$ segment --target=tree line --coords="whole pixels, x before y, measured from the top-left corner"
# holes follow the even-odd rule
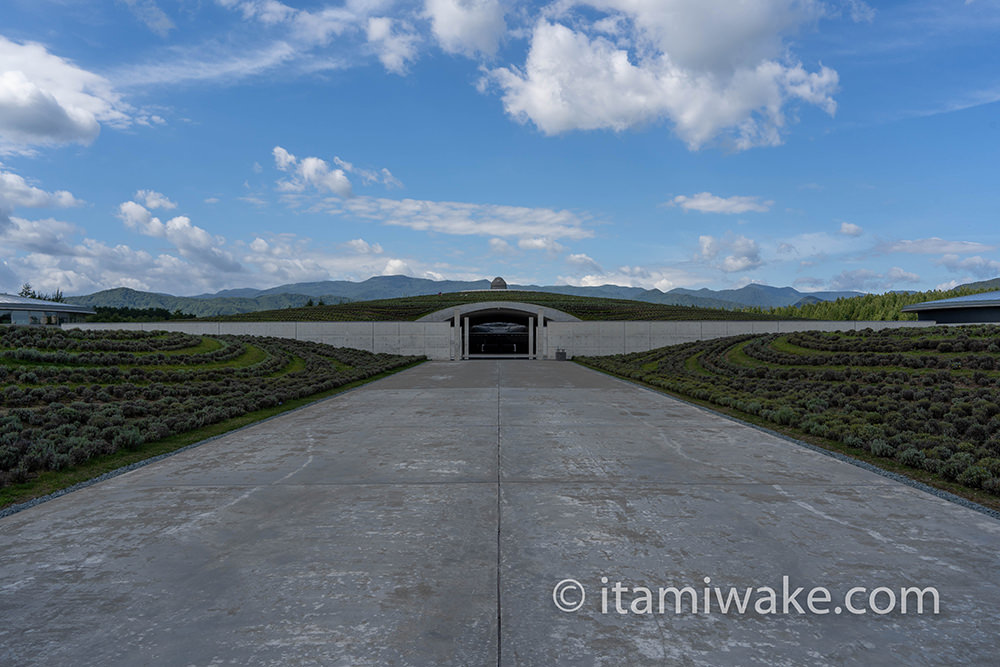
[[[919,292],[888,292],[884,294],[869,294],[852,297],[842,297],[835,300],[771,308],[755,307],[743,308],[739,312],[774,315],[782,319],[806,319],[844,321],[917,320],[917,314],[901,312],[903,307],[929,301],[951,298],[997,290],[995,287],[979,288],[959,287],[954,289],[945,291],[934,290]]]

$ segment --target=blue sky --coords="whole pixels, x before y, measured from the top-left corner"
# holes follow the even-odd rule
[[[483,0],[283,0],[4,0],[0,7],[0,291],[14,292],[27,280],[38,290],[80,294],[117,286],[187,295],[231,288],[390,274],[459,279],[502,277],[517,283],[727,288],[755,282],[801,289],[929,289],[1000,276],[1000,57],[1000,1],[878,2],[855,0],[558,0],[548,3]]]

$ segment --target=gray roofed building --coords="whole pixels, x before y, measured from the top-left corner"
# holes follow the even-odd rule
[[[919,320],[933,321],[945,324],[984,323],[1000,322],[1000,290],[909,305],[902,308],[902,312],[913,312],[917,314]]]
[[[42,325],[47,324],[56,325],[68,322],[79,322],[84,320],[87,315],[95,314],[95,311],[85,306],[30,298],[0,293],[0,324]]]

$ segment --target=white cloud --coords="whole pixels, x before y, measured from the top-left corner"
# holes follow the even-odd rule
[[[712,261],[715,267],[727,273],[742,271],[759,267],[763,265],[763,261],[760,256],[760,249],[757,242],[744,236],[736,236],[728,232],[725,237],[721,239],[708,235],[699,236],[700,255],[702,259]]]
[[[134,201],[129,201],[120,204],[119,208],[118,217],[124,222],[126,226],[148,236],[163,236],[161,220],[153,217],[149,210]]]
[[[143,203],[147,208],[152,209],[162,208],[163,209],[175,209],[177,204],[161,193],[151,190],[138,190],[135,195],[136,199]]]
[[[848,13],[852,20],[858,23],[871,23],[874,19],[876,14],[875,9],[862,0],[846,0],[846,8]]]
[[[382,168],[379,172],[383,184],[388,188],[402,188],[403,186],[402,182],[397,179],[387,168]]]
[[[920,276],[915,273],[907,271],[899,267],[891,267],[889,271],[886,274],[887,279],[894,284],[901,282],[908,283],[914,283],[919,282]]]
[[[330,169],[328,164],[324,160],[314,157],[306,157],[298,164],[298,172],[304,182],[320,190],[325,190],[336,194],[342,197],[352,197],[352,185],[342,169]]]
[[[293,173],[293,179],[279,181],[278,186],[279,190],[287,192],[299,192],[304,191],[307,185],[321,191],[331,192],[341,197],[351,197],[353,193],[352,186],[343,169],[331,169],[327,162],[319,158],[309,157],[300,160],[279,145],[272,150],[276,165],[280,170]]]
[[[301,55],[294,46],[283,40],[277,40],[265,45],[256,44],[251,48],[245,48],[232,51],[214,44],[195,49],[188,47],[173,47],[151,62],[129,65],[114,71],[112,77],[120,86],[135,87],[145,87],[175,84],[205,82],[220,80],[230,83],[271,71],[279,66],[289,64]]]
[[[32,221],[14,217],[13,225],[6,230],[0,230],[0,254],[8,257],[6,265],[11,275],[17,276],[18,281],[28,280],[37,289],[48,291],[59,289],[71,294],[122,286],[143,290],[153,289],[175,293],[181,284],[192,293],[213,287],[222,275],[216,266],[205,262],[189,261],[167,254],[156,255],[121,244],[110,246],[90,238],[74,239],[82,231],[72,224],[52,219]]]
[[[576,286],[599,286],[609,284],[631,287],[641,287],[647,289],[658,289],[665,292],[678,287],[686,287],[699,284],[703,279],[676,267],[655,267],[629,266],[625,265],[611,271],[588,274],[581,277],[569,276],[559,276],[558,282]]]
[[[266,24],[273,24],[283,22],[296,16],[297,10],[275,0],[217,0],[219,4],[225,7],[240,10],[245,19],[256,19]]]
[[[342,245],[348,251],[344,253],[331,253],[317,248],[310,239],[300,238],[292,234],[282,234],[265,238],[256,237],[247,247],[248,252],[240,257],[241,263],[246,266],[257,282],[270,285],[286,283],[335,279],[363,280],[374,275],[389,275],[403,273],[408,275],[427,276],[433,274],[459,279],[477,279],[483,277],[471,271],[457,271],[450,265],[438,263],[427,265],[411,257],[388,256],[379,244],[368,244],[371,249],[379,252],[359,252],[362,246],[354,240]],[[245,286],[247,278],[243,278],[240,286]]]
[[[169,33],[169,31],[175,28],[175,24],[157,4],[155,0],[122,0],[130,9],[135,16],[153,32],[162,37],[166,37]]]
[[[851,291],[882,292],[890,290],[901,284],[912,284],[920,281],[920,276],[914,273],[906,271],[899,267],[891,267],[887,272],[881,273],[868,269],[859,269],[840,273],[831,280],[830,289],[837,291]]]
[[[120,127],[131,124],[134,110],[122,100],[105,78],[83,69],[65,59],[49,53],[45,46],[31,42],[21,44],[0,36],[0,152],[29,152],[32,147],[70,143],[89,144],[98,136],[101,122]]]
[[[348,241],[345,245],[356,253],[363,254],[383,254],[383,247],[377,243],[371,244],[360,238]]]
[[[566,259],[567,264],[572,266],[579,271],[587,272],[591,274],[601,274],[605,272],[600,265],[593,259],[587,255],[582,253],[570,254]]]
[[[778,240],[777,252],[789,255],[794,258],[823,258],[840,253],[861,252],[867,248],[866,242],[859,236],[852,236],[841,233],[834,234],[825,232],[809,232]]]
[[[1000,277],[1000,261],[989,259],[978,255],[970,257],[962,258],[957,254],[947,254],[934,264],[946,267],[949,271],[958,272],[964,272],[980,278],[989,278]]]
[[[588,7],[632,22],[636,33],[649,43],[648,48],[666,52],[682,67],[711,72],[732,70],[767,59],[779,57],[785,49],[783,38],[820,19],[825,7],[814,0],[763,0],[735,3],[728,0],[583,0],[566,4]]]
[[[961,284],[958,280],[953,279],[953,280],[948,281],[938,284],[934,289],[938,291],[948,291],[953,289],[957,287]]]
[[[509,255],[515,252],[508,242],[500,238],[491,238],[489,241],[489,247],[492,254],[499,255]]]
[[[284,44],[288,50],[265,65],[265,69],[295,61],[306,71],[349,66],[358,60],[358,54],[374,54],[388,71],[398,74],[405,74],[410,63],[416,59],[424,37],[415,23],[423,21],[424,13],[414,7],[399,7],[384,0],[348,0],[341,5],[322,5],[315,9],[299,9],[274,0],[217,0],[218,4],[241,13],[245,20],[259,23],[281,38],[274,44]],[[456,16],[445,17],[444,29],[449,36],[454,29],[482,30],[476,22],[477,12],[473,11],[461,25],[456,25]],[[481,38],[470,32],[466,37],[475,41]],[[335,50],[344,55],[339,57],[330,55]],[[460,42],[462,37],[454,35]],[[389,10],[395,10],[390,17]]]
[[[885,249],[889,252],[900,252],[920,254],[966,254],[993,251],[995,247],[976,242],[964,241],[954,241],[946,240],[936,237],[922,239],[910,240],[902,240],[888,245]]]
[[[822,19],[846,15],[865,21],[871,10],[862,0],[758,0],[742,3],[720,0],[563,0],[540,7],[494,0],[426,0],[401,4],[387,0],[345,0],[341,3],[314,3],[303,9],[275,0],[215,0],[254,25],[252,43],[235,39],[173,46],[162,49],[146,63],[122,68],[112,76],[119,85],[147,86],[168,83],[221,80],[228,82],[279,70],[297,75],[350,67],[377,57],[388,71],[404,75],[428,44],[436,42],[444,51],[486,61],[493,59],[507,36],[529,38],[525,63],[483,69],[482,86],[497,85],[509,114],[550,134],[577,129],[612,129],[616,131],[667,119],[692,150],[715,141],[737,149],[776,144],[801,103],[834,113],[838,74],[820,65],[808,71],[789,49],[793,36]],[[156,8],[155,0],[127,0],[135,10]]]
[[[853,237],[860,236],[864,233],[863,228],[856,224],[848,222],[842,222],[839,229],[840,234]]]
[[[275,146],[272,152],[278,170],[293,174],[291,178],[278,181],[277,186],[279,191],[289,193],[300,193],[311,187],[319,191],[326,191],[345,198],[353,197],[353,186],[347,174],[356,174],[364,184],[380,183],[389,188],[402,187],[402,183],[386,168],[376,169],[368,169],[359,167],[335,155],[332,162],[338,167],[333,169],[325,160],[315,157],[307,157],[300,160],[281,146]]]
[[[152,215],[148,209],[133,201],[120,204],[118,216],[127,226],[146,236],[167,239],[183,257],[208,265],[219,271],[230,273],[237,273],[243,271],[243,267],[222,246],[225,242],[222,237],[213,236],[204,229],[193,224],[187,216],[176,216],[164,222]]]
[[[408,63],[416,58],[419,38],[416,34],[408,30],[408,26],[394,19],[386,17],[373,17],[368,19],[366,35],[368,42],[375,50],[380,61],[387,70],[396,74],[406,74]],[[397,30],[397,26],[402,26],[403,30]]]
[[[268,202],[262,198],[254,195],[247,195],[243,196],[237,197],[237,200],[246,202],[253,205],[258,207],[262,207],[267,206]]]
[[[564,246],[549,238],[536,237],[532,238],[523,238],[518,241],[518,247],[525,250],[540,250],[545,251],[551,254],[556,254],[564,250]]]
[[[425,10],[431,21],[433,34],[442,48],[448,53],[458,53],[472,56],[478,53],[490,57],[496,52],[499,42],[506,30],[503,5],[497,0],[425,0]]]
[[[583,219],[566,210],[482,204],[405,199],[399,200],[359,196],[348,200],[323,202],[321,206],[330,213],[339,215],[348,214],[389,225],[406,227],[414,230],[457,235],[477,235],[531,240],[535,244],[534,239],[548,239],[547,244],[560,239],[580,239],[592,237],[593,233],[583,226]]]
[[[412,273],[412,271],[406,261],[399,259],[390,259],[385,264],[381,274],[384,275],[408,275]]]
[[[298,159],[281,146],[275,146],[272,152],[277,168],[283,171],[288,171],[296,165]]]
[[[533,28],[530,49],[524,67],[500,67],[489,71],[482,83],[500,86],[506,111],[520,122],[532,122],[547,135],[573,130],[609,129],[619,131],[664,119],[671,121],[677,134],[693,151],[725,133],[735,149],[778,144],[787,121],[785,107],[797,101],[815,105],[832,115],[836,109],[837,72],[824,66],[812,73],[793,60],[783,47],[784,37],[821,16],[821,4],[811,0],[775,0],[735,4],[727,0],[596,0],[589,2],[566,2],[562,6],[585,5],[616,18],[630,30],[613,42],[577,19],[572,27],[542,18]]]
[[[281,69],[294,75],[349,67],[377,57],[388,71],[404,75],[428,43],[436,42],[444,51],[486,61],[495,57],[506,36],[530,38],[525,63],[484,69],[480,86],[497,85],[509,114],[550,134],[577,129],[612,129],[616,131],[667,119],[692,150],[716,141],[737,149],[777,144],[799,104],[808,104],[834,114],[838,74],[822,65],[810,71],[796,59],[789,46],[796,33],[823,19],[846,14],[863,21],[869,7],[860,0],[842,0],[835,12],[822,0],[759,0],[743,3],[720,0],[564,0],[538,7],[494,0],[425,0],[419,3],[396,3],[389,0],[346,0],[340,4],[315,3],[310,8],[298,8],[277,0],[215,0],[255,25],[253,46],[232,41],[168,47],[147,63],[122,69],[113,76],[120,85],[151,85],[192,81],[235,80]],[[127,0],[135,5],[154,6],[154,0]]]
[[[12,217],[9,224],[6,228],[0,227],[0,247],[4,250],[3,254],[11,256],[17,251],[22,251],[60,255],[64,254],[68,251],[67,241],[77,230],[72,224],[53,219],[48,219],[32,221],[17,217]]]
[[[345,172],[359,176],[364,184],[381,183],[388,188],[403,187],[403,185],[387,168],[375,169],[368,169],[359,167],[352,163],[346,161],[335,155],[333,162]],[[290,158],[295,159],[286,152],[281,161],[285,161]]]
[[[313,241],[290,234],[254,238],[251,242],[236,241],[231,247],[240,255],[233,259],[241,268],[238,272],[227,272],[210,250],[222,244],[223,240],[195,227],[181,217],[154,226],[152,216],[136,208],[127,207],[134,222],[141,222],[160,239],[173,239],[188,246],[181,252],[168,251],[156,253],[122,244],[111,246],[90,238],[76,239],[83,231],[70,223],[49,219],[33,221],[17,218],[0,232],[0,290],[15,290],[26,280],[42,291],[61,289],[70,295],[121,286],[148,291],[160,291],[176,294],[193,294],[249,285],[268,286],[293,282],[344,279],[358,280],[385,273],[400,273],[468,280],[482,278],[477,270],[457,269],[445,263],[425,264],[416,259],[404,257],[386,257],[378,244],[368,244],[374,252],[362,253],[351,250],[349,244],[345,253],[331,253],[317,248]]]
[[[20,175],[7,171],[0,170],[0,226],[13,210],[18,207],[35,208],[65,208],[82,204],[70,192],[62,190],[53,192],[48,192],[30,184]]]
[[[681,195],[675,196],[670,205],[678,206],[686,210],[694,210],[709,213],[732,214],[739,214],[747,212],[767,212],[774,203],[773,201],[760,201],[760,197],[736,196],[725,198],[714,195],[708,192],[701,192],[690,197]]]

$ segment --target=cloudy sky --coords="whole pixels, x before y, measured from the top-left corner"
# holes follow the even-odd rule
[[[0,291],[12,292],[27,280],[38,290],[79,294],[120,286],[185,295],[241,287],[394,274],[474,280],[499,275],[520,283],[725,288],[756,282],[802,289],[927,289],[1000,276],[1000,2],[996,0],[746,0],[557,0],[546,2],[479,0],[3,0],[0,4]]]

